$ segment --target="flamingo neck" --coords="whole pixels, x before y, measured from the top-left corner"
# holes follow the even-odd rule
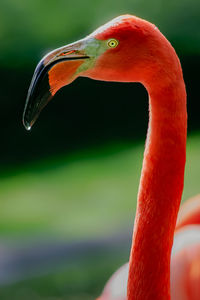
[[[169,58],[163,62],[162,71],[160,70],[145,84],[149,93],[149,105],[150,117],[142,170],[138,195],[138,199],[129,266],[129,274],[127,292],[127,299],[130,300],[170,299],[170,260],[175,226],[183,189],[186,151],[186,141],[187,121],[185,85],[183,80],[181,66],[173,48],[171,46],[171,63]]]

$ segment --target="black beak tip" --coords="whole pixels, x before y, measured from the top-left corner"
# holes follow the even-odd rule
[[[27,122],[23,119],[22,121],[24,126],[27,131],[30,131],[31,130],[31,126],[29,122]]]
[[[32,127],[31,122],[29,122],[23,117],[22,121],[24,126],[27,131],[30,131]]]

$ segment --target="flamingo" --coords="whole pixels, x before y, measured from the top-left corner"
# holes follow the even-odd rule
[[[132,15],[124,15],[116,18],[104,25],[82,40],[57,49],[46,55],[38,64],[35,71],[29,88],[23,116],[23,122],[26,129],[30,129],[44,107],[60,88],[74,81],[78,76],[82,76],[104,81],[141,82],[148,92],[149,98],[149,122],[140,181],[138,194],[137,205],[129,263],[120,268],[111,278],[106,285],[99,299],[104,300],[188,300],[195,300],[200,299],[200,235],[199,218],[194,218],[195,214],[192,209],[193,218],[182,212],[177,223],[177,217],[183,190],[186,153],[187,120],[186,97],[186,91],[180,62],[173,47],[154,24]],[[176,222],[178,227],[175,232]]]

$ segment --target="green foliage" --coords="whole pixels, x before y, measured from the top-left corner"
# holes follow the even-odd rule
[[[22,171],[2,179],[0,183],[0,234],[12,232],[18,234],[28,234],[29,231],[41,232],[48,231],[52,234],[65,234],[69,238],[86,235],[96,235],[97,232],[102,233],[106,230],[112,232],[115,227],[120,223],[126,222],[128,216],[132,220],[134,213],[135,203],[143,150],[143,146],[116,146],[112,146],[103,148],[97,151],[76,154],[70,157],[64,157],[50,161],[44,161],[27,167]],[[105,220],[102,225],[102,215]]]
[[[28,235],[32,233],[52,235],[65,235],[69,239],[99,235],[105,232],[111,233],[122,226],[132,224],[133,220],[143,154],[143,144],[135,145],[127,145],[114,145],[88,151],[71,155],[31,164],[22,170],[18,170],[2,178],[0,182],[0,235]],[[199,192],[199,158],[200,138],[198,134],[189,138],[184,195],[183,199],[187,198]]]
[[[200,23],[199,13],[200,5],[198,0],[183,0],[172,1],[158,0],[148,1],[128,0],[124,1],[118,0],[84,0],[86,1],[78,0],[74,2],[63,0],[52,1],[30,0],[1,0],[0,5],[0,37],[1,53],[0,64],[7,66],[16,66],[20,67],[25,64],[35,63],[44,52],[72,41],[84,36],[106,21],[118,15],[126,13],[134,14],[146,19],[156,24],[167,37],[174,43],[180,54],[185,54],[200,53],[200,35],[199,31]]]

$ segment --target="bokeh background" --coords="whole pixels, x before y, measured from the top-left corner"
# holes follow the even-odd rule
[[[199,117],[200,23],[200,0],[149,0],[78,0],[74,1],[62,0],[0,0],[0,138],[1,142],[0,153],[0,298],[4,300],[29,299],[65,299],[76,300],[93,299],[98,296],[105,282],[117,268],[128,260],[138,185],[148,119],[148,98],[144,86],[137,84],[107,83],[94,81],[84,78],[78,78],[75,82],[59,91],[41,115],[31,132],[26,132],[22,125],[22,113],[27,92],[34,69],[39,59],[50,50],[71,42],[83,37],[115,16],[126,13],[135,14],[156,24],[174,46],[181,60],[188,94],[188,141],[186,174],[183,200],[200,192],[200,121]]]

